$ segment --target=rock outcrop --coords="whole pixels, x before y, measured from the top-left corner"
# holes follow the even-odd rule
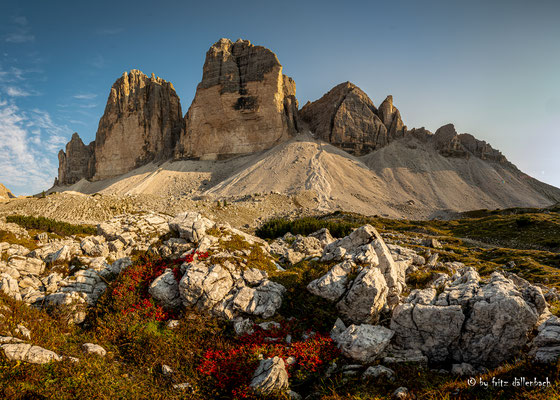
[[[95,142],[95,173],[93,178],[97,180],[120,175],[148,162],[170,158],[173,153],[175,144],[181,134],[183,127],[180,101],[172,84],[154,75],[150,77],[137,70],[131,70],[129,74],[125,72],[112,86],[104,114],[100,120]]]
[[[382,326],[363,324],[361,325],[352,325],[342,332],[336,339],[336,341],[343,355],[362,363],[369,363],[374,361],[383,351],[388,345],[395,332]]]
[[[476,139],[474,136],[465,133],[461,134],[457,133],[453,124],[448,124],[439,128],[433,135],[426,131],[417,134],[423,135],[426,138],[431,140],[435,148],[445,157],[468,158],[473,156],[485,160],[501,163],[509,163],[500,151],[492,148],[487,142]]]
[[[325,247],[321,261],[342,261],[330,269],[326,274],[308,284],[307,289],[315,295],[337,302],[337,308],[343,317],[354,323],[368,323],[377,321],[381,312],[392,309],[399,302],[399,296],[405,286],[405,272],[409,264],[400,261],[395,262],[392,254],[375,228],[370,225],[365,225],[353,231],[350,235],[332,242]]]
[[[545,321],[538,326],[538,333],[531,344],[532,349],[531,352],[537,362],[545,363],[556,362],[560,356],[560,319],[556,316],[543,314],[545,317]]]
[[[300,112],[301,119],[309,125],[310,130],[321,139],[356,155],[363,155],[386,145],[393,140],[404,135],[406,131],[399,112],[393,105],[392,96],[388,96],[378,109],[374,105],[367,95],[360,88],[349,82],[345,82],[336,86],[320,99],[303,107]]]
[[[7,189],[4,185],[0,184],[0,199],[8,199],[15,198],[15,197],[11,192],[11,191]]]
[[[70,141],[66,146],[66,151],[61,150],[58,154],[59,164],[57,183],[66,185],[75,183],[84,178],[87,179],[92,179],[94,172],[94,158],[93,158],[95,142],[85,145],[78,134],[79,133],[74,133]]]
[[[268,279],[266,272],[255,270],[247,270],[243,273],[235,268],[232,264],[226,261],[221,264],[210,265],[200,262],[194,262],[184,266],[185,272],[179,284],[179,292],[184,305],[188,307],[194,306],[199,309],[227,319],[233,319],[241,314],[259,316],[263,318],[271,318],[282,305],[282,296],[286,289],[281,285]]]
[[[234,43],[228,39],[222,39],[213,45],[207,53],[203,71],[203,78],[198,86],[194,100],[185,118],[186,130],[177,147],[176,156],[210,159],[215,159],[254,152],[270,148],[279,143],[288,139],[297,132],[297,101],[295,97],[295,82],[290,78],[282,74],[282,67],[274,53],[264,47],[252,45],[248,40],[239,40]]]
[[[227,39],[222,39],[211,47],[207,54],[203,70],[203,77],[187,115],[183,118],[180,101],[171,83],[153,75],[149,77],[137,70],[126,72],[112,86],[104,114],[100,120],[95,140],[86,146],[76,133],[66,147],[66,152],[59,152],[59,173],[54,185],[67,185],[75,183],[81,179],[100,180],[120,175],[149,162],[176,158],[193,158],[216,159],[268,149],[296,134],[298,130],[298,104],[295,96],[296,86],[292,79],[282,74],[282,66],[273,52],[261,46],[255,46],[245,39],[234,43]]]
[[[403,122],[399,111],[393,104],[393,97],[389,95],[377,109],[366,93],[349,81],[336,86],[317,101],[306,104],[300,111],[300,117],[317,137],[357,156],[364,155],[387,145],[396,139],[409,135],[424,142],[431,142],[436,149],[445,157],[453,157],[466,158],[474,156],[484,160],[506,163],[506,159],[499,151],[494,149],[487,142],[478,140],[468,133],[458,134],[452,124],[445,125],[438,129],[434,134],[423,128],[407,130]]]
[[[183,130],[183,119],[180,102],[172,84],[154,75],[150,77],[137,70],[131,70],[129,73],[125,72],[112,86],[103,116],[100,120],[95,140],[86,146],[75,132],[71,140],[66,146],[66,152],[60,150],[58,177],[54,184],[66,185],[72,184],[83,178],[88,179],[99,180],[120,175],[147,163],[171,158],[178,140]]]
[[[508,278],[495,271],[487,283],[482,282],[477,272],[473,268],[469,267],[456,274],[454,281],[437,296],[434,290],[424,288],[425,293],[413,292],[404,303],[395,308],[391,322],[391,329],[395,331],[394,344],[406,350],[419,350],[432,362],[464,362],[477,366],[494,367],[518,354],[528,342],[529,337],[541,313],[546,312],[546,303],[540,289],[513,275]]]

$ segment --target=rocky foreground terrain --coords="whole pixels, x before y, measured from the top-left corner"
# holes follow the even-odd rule
[[[0,225],[2,234],[0,270],[0,391],[4,398],[325,398],[553,398],[557,393],[560,326],[556,273],[545,279],[546,268],[529,275],[530,270],[516,268],[514,260],[499,264],[470,259],[468,251],[480,251],[448,236],[434,236],[380,225],[382,233],[369,223],[355,228],[340,223],[303,235],[288,232],[275,237],[280,222],[270,221],[257,231],[265,240],[192,210],[173,215],[147,211],[117,215],[94,226],[62,224],[53,220],[9,216]],[[483,383],[501,380],[509,385],[485,387]],[[542,252],[527,253],[536,260],[543,262]]]

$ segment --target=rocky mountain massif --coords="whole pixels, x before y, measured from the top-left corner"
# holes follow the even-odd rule
[[[291,195],[304,191],[315,191],[318,209],[338,208],[370,214],[412,218],[432,218],[441,213],[481,208],[503,208],[521,206],[543,207],[560,201],[560,190],[536,180],[521,172],[497,150],[468,134],[458,134],[450,123],[432,133],[423,128],[408,130],[390,95],[377,107],[361,89],[349,82],[340,84],[319,99],[298,110],[294,80],[282,74],[282,67],[274,52],[241,39],[234,43],[222,38],[207,51],[202,78],[187,114],[182,118],[180,103],[171,83],[135,70],[124,74],[112,87],[104,114],[100,121],[95,141],[86,146],[76,133],[59,156],[59,174],[52,191],[100,192],[117,194],[164,193],[168,196],[205,196],[219,199],[273,192]]]
[[[275,54],[263,47],[252,45],[249,41],[239,40],[233,44],[229,39],[222,39],[211,47],[206,56],[202,80],[198,86],[193,103],[183,118],[179,99],[171,83],[153,75],[149,77],[136,69],[126,73],[113,84],[104,113],[100,121],[95,140],[86,147],[76,133],[59,156],[59,173],[56,184],[68,185],[83,179],[100,180],[121,175],[149,162],[156,162],[172,158],[190,158],[215,159],[254,152],[269,148],[293,136],[297,131],[297,101],[295,97],[295,84],[292,79],[282,74],[282,68]]]

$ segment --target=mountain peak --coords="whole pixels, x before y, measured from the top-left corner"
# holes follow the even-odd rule
[[[176,151],[177,158],[189,157],[213,159],[249,153],[269,148],[276,144],[288,139],[297,132],[297,101],[295,97],[295,82],[290,78],[282,74],[282,67],[274,53],[265,47],[252,45],[250,41],[241,39],[233,43],[228,39],[222,39],[213,45],[207,53],[203,68],[203,77],[197,88],[194,100],[185,118],[186,133],[179,141]]]
[[[388,96],[378,110],[370,99],[358,86],[350,82],[343,82],[333,88],[317,101],[305,105],[300,111],[301,118],[318,137],[356,155],[363,155],[386,145],[396,138],[404,135],[406,128],[403,123],[399,112],[393,105],[392,96]]]

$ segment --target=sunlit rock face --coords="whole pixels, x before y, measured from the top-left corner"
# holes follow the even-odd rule
[[[392,96],[388,96],[382,103],[378,110],[367,95],[357,86],[349,82],[345,82],[336,86],[317,101],[305,105],[300,112],[301,118],[318,137],[355,155],[363,155],[386,145],[395,139],[403,136],[406,130],[398,110],[393,104]]]
[[[175,144],[180,136],[183,128],[180,101],[171,83],[153,75],[149,77],[138,70],[133,70],[128,73],[124,73],[112,86],[104,114],[100,120],[95,142],[95,172],[93,178],[97,180],[119,175],[149,162],[170,158],[173,154]]]
[[[218,159],[267,149],[292,137],[297,131],[297,101],[295,97],[296,87],[292,79],[282,74],[282,66],[273,52],[261,46],[255,46],[247,40],[239,40],[234,43],[228,39],[221,39],[212,46],[207,53],[203,71],[203,78],[198,86],[194,100],[185,118],[186,129],[177,146],[176,158],[186,158]]]

